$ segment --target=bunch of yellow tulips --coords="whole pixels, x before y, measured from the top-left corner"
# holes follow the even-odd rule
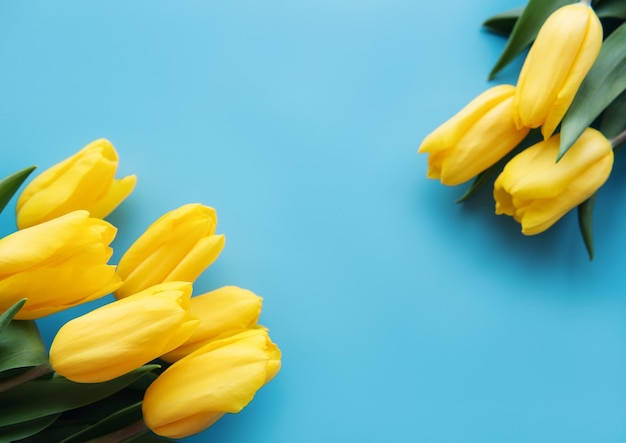
[[[504,84],[494,86],[478,96],[459,112],[427,136],[420,145],[419,152],[429,154],[427,176],[446,185],[458,185],[480,176],[487,171],[498,173],[493,189],[496,213],[512,216],[521,226],[523,234],[532,235],[545,231],[569,211],[590,199],[609,177],[614,163],[614,147],[623,142],[623,136],[609,139],[597,129],[586,127],[567,150],[563,151],[561,136],[557,131],[603,46],[603,27],[590,2],[581,1],[556,8],[540,26],[524,62],[516,85]],[[543,140],[525,149],[523,141],[535,136],[535,127]],[[528,15],[539,9],[547,7],[547,3],[530,2]]]
[[[217,218],[215,209],[199,204],[187,204],[160,217],[128,249],[116,265],[109,263],[113,252],[110,246],[118,230],[103,219],[131,193],[136,183],[135,176],[115,179],[119,156],[108,140],[96,140],[71,157],[50,168],[31,181],[19,196],[16,207],[18,230],[0,240],[0,373],[3,368],[2,338],[37,319],[113,293],[114,300],[64,324],[55,336],[49,351],[49,360],[31,369],[13,367],[15,375],[0,379],[0,403],[5,403],[30,387],[48,387],[61,381],[85,392],[86,398],[70,404],[66,409],[74,409],[116,394],[143,379],[137,404],[133,404],[136,419],[119,429],[107,427],[107,417],[74,431],[79,442],[87,435],[109,441],[120,441],[131,436],[151,431],[159,436],[178,439],[197,433],[210,426],[226,413],[237,413],[251,401],[257,390],[272,379],[280,369],[281,353],[269,337],[267,329],[258,324],[263,299],[249,291],[232,285],[192,297],[194,280],[220,255],[225,243],[224,235],[216,234]],[[18,416],[8,423],[0,423],[0,440],[16,441],[44,433],[63,421],[63,411],[50,408],[44,417]],[[107,391],[93,397],[94,389]]]

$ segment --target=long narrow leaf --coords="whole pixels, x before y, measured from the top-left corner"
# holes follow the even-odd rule
[[[42,431],[51,425],[58,418],[60,414],[54,414],[52,415],[43,417],[28,421],[7,426],[0,427],[0,442],[11,442],[29,437]]]
[[[500,13],[489,18],[483,22],[483,26],[494,32],[506,35],[509,35],[512,31],[516,22],[526,8],[522,6],[517,8]]]
[[[37,166],[32,166],[14,173],[0,180],[0,212],[4,209],[12,197],[17,191],[21,185]]]
[[[592,223],[593,209],[597,194],[593,194],[590,198],[585,201],[578,206],[578,216],[579,226],[583,240],[589,256],[592,261],[594,253]]]
[[[605,40],[597,59],[581,85],[571,105],[562,122],[560,147],[558,156],[559,160],[570,148],[584,131],[626,88],[626,44],[626,23],[624,23]]]
[[[0,334],[5,326],[6,327],[13,318],[25,303],[27,299],[22,299],[16,303],[0,315]]]
[[[130,373],[110,381],[99,383],[75,383],[61,377],[45,380],[37,380],[23,384],[0,394],[0,426],[6,426],[43,417],[83,406],[99,400],[117,392],[156,367],[155,365],[146,365]]]
[[[515,23],[506,45],[501,55],[489,75],[490,80],[503,68],[511,62],[529,46],[535,39],[541,27],[550,14],[560,7],[571,3],[575,3],[575,0],[530,0],[528,4],[519,18]]]
[[[141,419],[142,417],[141,402],[137,402],[116,412],[95,424],[61,441],[61,443],[80,443],[109,434],[125,427]]]
[[[608,138],[612,138],[616,136],[626,129],[626,91],[624,91],[609,105],[603,113],[599,130]]]
[[[626,2],[623,0],[604,0],[595,5],[594,9],[599,17],[604,18],[616,18],[626,20]]]

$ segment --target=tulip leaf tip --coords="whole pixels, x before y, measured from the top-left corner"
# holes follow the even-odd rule
[[[25,297],[17,302],[0,315],[0,333],[4,327],[8,324],[19,311],[26,302],[27,300]]]
[[[592,221],[593,209],[596,197],[597,194],[593,194],[590,198],[585,201],[578,206],[578,216],[579,226],[581,233],[590,261],[593,260],[594,254],[593,236],[592,227]]]
[[[4,209],[10,200],[22,184],[36,168],[36,166],[30,166],[14,173],[0,180],[0,212]]]

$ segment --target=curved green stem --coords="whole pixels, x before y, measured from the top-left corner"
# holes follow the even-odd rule
[[[625,130],[609,140],[613,148],[617,147],[626,141],[626,130]]]
[[[48,362],[43,364],[30,369],[14,377],[12,377],[0,383],[0,392],[5,391],[19,385],[38,378],[44,375],[54,372]]]

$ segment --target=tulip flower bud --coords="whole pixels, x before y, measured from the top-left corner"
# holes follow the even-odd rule
[[[256,328],[213,341],[178,361],[161,374],[146,390],[142,407],[145,424],[158,435],[174,439],[186,437],[199,432],[210,426],[226,413],[236,413],[242,410],[253,398],[257,390],[272,379],[280,369],[281,354],[277,346],[271,341],[265,328]]]
[[[192,298],[190,310],[191,314],[198,317],[201,322],[192,335],[184,344],[162,357],[165,361],[173,362],[189,354],[217,337],[221,334],[239,331],[251,328],[257,324],[262,309],[262,299],[250,291],[233,286],[226,286]]]
[[[520,73],[515,100],[517,125],[534,128],[542,126],[541,131],[545,139],[549,138],[562,120],[582,82],[598,55],[602,44],[602,25],[591,7],[582,3],[565,5],[552,13],[541,28],[528,54]]]
[[[28,298],[27,302],[15,316],[17,320],[35,319],[99,298],[115,290],[122,283],[115,272],[115,267],[106,263],[112,255],[112,250],[109,246],[116,234],[116,228],[101,219],[90,218],[86,211],[75,211],[58,218],[14,233],[0,239],[0,312],[4,311],[21,299]]]
[[[496,163],[520,143],[529,132],[528,128],[517,129],[513,117],[514,112],[513,103],[515,87],[511,85],[500,85],[491,88],[477,97],[458,113],[425,138],[418,151],[429,153],[427,178],[440,179],[444,185],[457,185],[467,181]]]
[[[20,229],[44,222],[76,210],[87,210],[93,218],[104,218],[118,206],[132,191],[137,178],[133,175],[120,179],[114,178],[118,163],[118,156],[112,144],[108,140],[100,139],[89,144],[72,156],[46,170],[25,187],[17,202],[17,224]]]
[[[608,178],[612,168],[614,155],[611,144],[601,133],[594,129],[588,128],[557,164],[555,160],[559,149],[560,135],[556,135],[525,150],[516,156],[507,164],[494,184],[494,196],[496,203],[496,214],[504,214],[512,216],[522,225],[522,234],[532,235],[545,231],[570,210],[588,199]]]
[[[188,204],[164,215],[151,225],[145,232],[127,251],[120,260],[117,271],[125,283],[114,293],[117,298],[122,298],[158,283],[170,281],[184,281],[193,282],[219,255],[224,245],[225,240],[223,235],[215,235],[217,217],[214,209],[198,204]]]
[[[89,312],[66,323],[58,332],[53,341],[50,351],[50,363],[55,371],[70,380],[77,382],[94,383],[112,380],[137,368],[172,350],[188,339],[199,323],[198,319],[189,313],[189,307],[192,288],[191,284],[186,282],[170,282],[155,286],[121,300],[115,301]]]

